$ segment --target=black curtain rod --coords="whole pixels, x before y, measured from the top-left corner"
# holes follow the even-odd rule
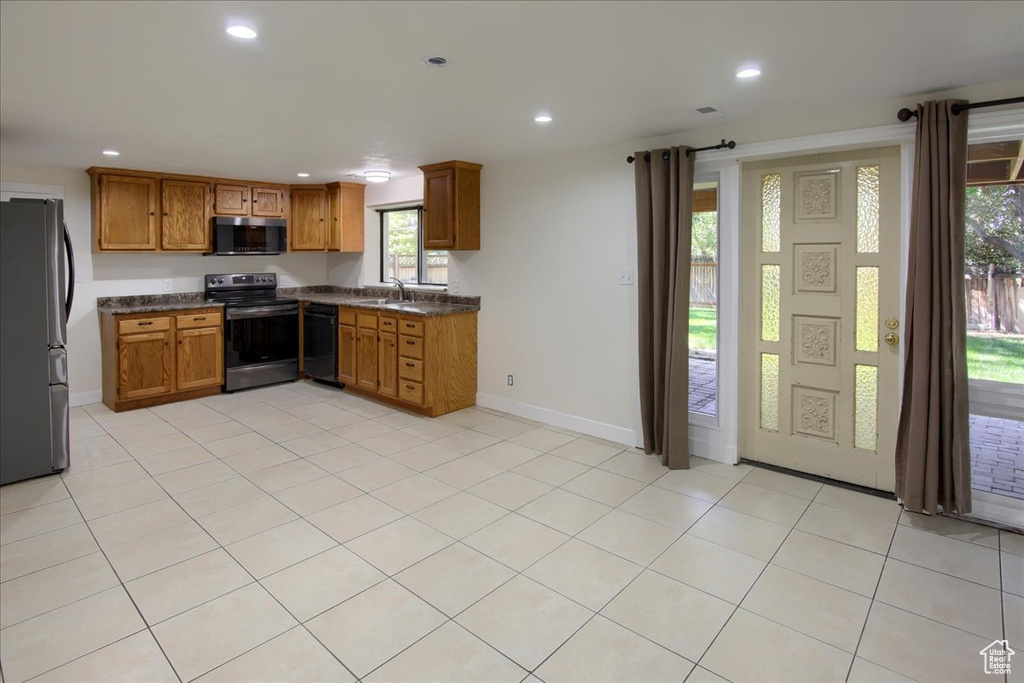
[[[716,145],[709,146],[698,148],[690,148],[686,150],[686,155],[689,156],[691,152],[697,152],[714,150],[727,148],[733,150],[736,146],[736,142],[733,140],[727,141],[723,138],[720,143]],[[670,157],[670,152],[667,151],[662,154],[662,160],[668,160]],[[633,156],[627,156],[627,163],[634,163],[635,157]],[[650,161],[650,153],[648,152],[644,154],[644,161]]]
[[[1024,96],[1004,99],[971,103],[960,105],[953,105],[952,110],[953,114],[958,114],[962,111],[973,109],[1020,103],[1024,102]],[[898,121],[905,122],[918,116],[918,111],[907,108],[901,108],[897,114]]]

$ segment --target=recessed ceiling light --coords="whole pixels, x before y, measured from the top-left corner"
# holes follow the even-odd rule
[[[440,56],[435,56],[424,59],[424,63],[430,66],[438,67],[442,67],[447,65],[449,61],[445,58]]]
[[[384,171],[367,171],[363,173],[364,179],[369,182],[378,183],[387,182],[390,178],[390,172]]]
[[[119,152],[115,150],[103,150],[102,153],[104,155],[114,157],[119,156]]]
[[[535,122],[544,124],[552,122],[553,118],[548,114],[542,113],[535,116],[534,120]]]
[[[256,31],[248,26],[240,25],[231,25],[226,30],[228,34],[234,37],[247,40],[255,39],[258,35]]]
[[[758,77],[761,73],[760,69],[752,67],[748,67],[740,70],[736,73],[736,77],[742,79],[749,79]]]
[[[302,178],[306,178],[310,176],[310,173],[300,172],[296,174],[298,175],[297,176]]]

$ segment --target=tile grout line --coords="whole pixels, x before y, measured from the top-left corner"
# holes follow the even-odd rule
[[[128,598],[149,635],[157,645],[167,664],[180,682],[183,681],[171,662],[169,657],[164,649],[163,645],[157,638],[151,626],[142,613],[135,599],[128,590],[126,585],[121,579],[120,575],[110,561],[103,547],[99,542],[90,526],[85,522],[86,526],[98,549],[103,555],[104,559],[118,581],[121,589]],[[88,655],[107,647],[114,643],[107,643],[107,644],[95,649],[86,654],[51,669],[49,671],[59,668]],[[77,502],[69,489],[68,492],[80,515],[82,514]],[[142,631],[140,630],[127,635],[126,638]]]

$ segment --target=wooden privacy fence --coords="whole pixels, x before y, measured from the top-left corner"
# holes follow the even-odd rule
[[[404,282],[415,282],[417,278],[416,265],[416,255],[410,254],[390,254],[387,259],[385,273],[385,278],[396,277]],[[425,283],[447,283],[448,258],[447,254],[429,254],[425,256],[427,263]]]
[[[706,306],[717,306],[717,262],[691,262],[690,301],[691,305]]]
[[[1024,276],[1018,275],[995,274],[991,268],[988,276],[967,276],[965,284],[967,325],[969,329],[987,330],[1008,333],[1024,333],[1024,288],[1022,284]]]

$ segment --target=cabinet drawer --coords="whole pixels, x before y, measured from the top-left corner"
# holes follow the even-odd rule
[[[379,330],[393,333],[398,331],[398,320],[395,318],[381,317],[379,320]]]
[[[423,383],[406,380],[399,381],[399,399],[421,405],[423,404]]]
[[[140,332],[150,332],[170,330],[170,317],[155,317],[153,318],[143,318],[119,321],[118,330],[118,334],[128,334]]]
[[[404,380],[413,380],[419,382],[423,382],[423,361],[410,358],[399,358],[398,364],[399,366],[399,376]]]
[[[356,312],[349,310],[339,309],[338,317],[340,325],[345,325],[356,326]]]
[[[188,315],[180,315],[176,316],[176,325],[178,330],[185,329],[211,327],[220,327],[222,324],[222,314],[219,312],[202,312]]]
[[[424,340],[421,338],[412,337],[401,334],[399,337],[399,356],[404,357],[423,360],[424,356]]]
[[[424,337],[424,321],[402,318],[399,322],[399,331],[401,334],[418,337]]]
[[[377,327],[377,314],[365,314],[361,313],[357,315],[358,323],[358,327],[376,329]]]

